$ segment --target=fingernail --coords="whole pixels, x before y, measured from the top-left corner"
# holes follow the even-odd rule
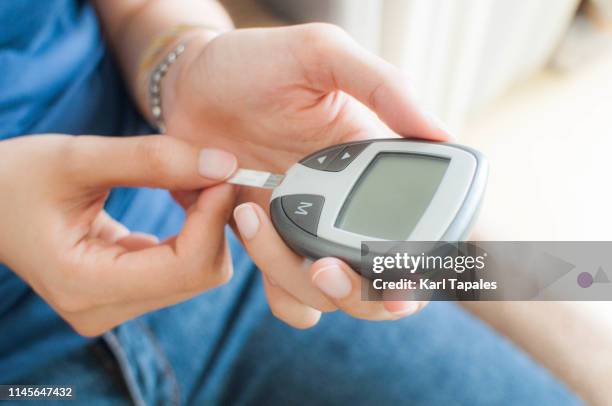
[[[448,128],[446,124],[435,115],[433,113],[429,112],[425,112],[425,114],[428,120],[431,125],[437,128],[442,132],[448,137],[450,141],[456,141],[456,137]]]
[[[350,279],[340,267],[335,265],[331,265],[317,271],[312,278],[313,283],[324,293],[330,297],[336,299],[341,299],[346,297],[351,293],[352,287]]]
[[[419,305],[418,302],[408,301],[385,301],[384,305],[387,310],[394,315],[398,317],[403,317],[415,313],[418,309]]]
[[[250,204],[246,203],[241,205],[240,205],[234,209],[234,218],[241,236],[248,240],[254,237],[258,231],[260,225],[259,218]]]
[[[204,177],[215,180],[223,180],[231,176],[236,169],[237,165],[236,157],[232,154],[222,150],[216,149],[207,149],[209,148],[200,150],[198,166],[199,173]]]

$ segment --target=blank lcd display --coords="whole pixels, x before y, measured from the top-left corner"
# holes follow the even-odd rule
[[[358,181],[345,202],[335,225],[338,228],[368,237],[390,240],[406,240],[430,204],[439,186],[450,163],[449,159],[414,154],[392,153],[380,153],[372,162]]]

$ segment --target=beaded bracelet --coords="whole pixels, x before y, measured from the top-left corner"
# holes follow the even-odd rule
[[[139,68],[139,76],[148,78],[146,84],[149,107],[156,125],[161,133],[165,132],[165,125],[163,117],[162,101],[161,96],[161,82],[170,67],[185,50],[187,41],[181,41],[166,57],[151,70],[155,61],[159,59],[161,52],[179,39],[184,34],[190,31],[197,30],[205,30],[217,34],[224,31],[216,27],[202,25],[180,24],[155,38],[147,48],[141,60]]]
[[[185,50],[185,43],[181,41],[152,71],[149,80],[148,90],[151,113],[160,132],[165,133],[165,124],[162,113],[161,92],[161,81],[167,72],[169,68]]]

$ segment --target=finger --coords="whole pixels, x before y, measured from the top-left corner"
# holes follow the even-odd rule
[[[159,244],[159,240],[156,236],[144,233],[134,232],[116,241],[116,243],[125,248],[132,251],[140,250],[153,247]]]
[[[427,301],[406,301],[388,300],[384,300],[382,303],[387,311],[393,314],[398,318],[400,318],[416,314],[430,303]]]
[[[102,281],[106,281],[107,303],[162,298],[179,293],[201,291],[227,282],[232,273],[231,261],[225,240],[224,228],[229,218],[237,193],[233,186],[225,184],[209,188],[202,192],[198,200],[188,214],[184,226],[179,235],[163,244],[137,251],[128,251],[122,247],[116,246],[98,251],[96,256],[89,259],[93,271],[91,276],[98,286]]]
[[[100,211],[91,225],[90,231],[88,237],[94,239],[99,239],[111,243],[115,243],[129,250],[137,250],[151,247],[159,244],[159,239],[155,236],[149,234],[137,232],[131,232],[126,226],[115,220],[105,211]]]
[[[273,315],[290,326],[300,329],[305,329],[310,328],[317,324],[321,316],[321,312],[302,303],[289,294],[280,287],[274,283],[264,274],[263,277],[265,291],[270,308]]]
[[[310,273],[313,283],[337,305],[343,311],[357,318],[371,320],[387,320],[400,318],[413,314],[419,309],[420,303],[411,301],[396,301],[387,303],[383,301],[365,300],[362,296],[362,283],[367,283],[344,262],[334,258],[324,258],[315,262],[310,269]]]
[[[237,168],[237,160],[235,156],[222,150],[208,148],[200,150],[180,140],[167,136],[156,135],[154,136],[117,137],[107,137],[87,136],[75,137],[71,140],[70,153],[68,159],[71,178],[88,186],[104,187],[123,186],[142,186],[188,190],[198,189],[218,183],[230,177]]]
[[[312,285],[303,258],[299,256],[289,249],[277,233],[267,215],[256,203],[244,203],[234,209],[234,217],[245,248],[260,270],[299,301],[309,306],[322,311],[331,311],[337,309],[321,292]]]
[[[130,233],[129,229],[122,224],[113,219],[110,215],[104,211],[100,211],[92,223],[90,228],[89,237],[92,238],[97,238],[109,242],[115,242],[123,238],[127,237]]]
[[[175,190],[170,192],[174,199],[183,209],[187,211],[197,200],[201,191],[193,190]]]
[[[149,312],[157,310],[180,303],[191,298],[200,293],[199,291],[195,290],[172,294],[158,298],[146,299],[129,298],[124,302],[98,306],[84,311],[62,312],[62,316],[67,320],[79,334],[86,336],[98,336],[128,320],[135,318]],[[226,240],[225,245],[225,249],[227,253],[227,258],[230,258],[230,250],[229,245]]]
[[[311,52],[307,51],[309,47],[304,46],[310,61],[306,64],[310,78],[318,78],[328,90],[335,89],[345,91],[373,110],[390,128],[401,135],[422,137],[434,140],[448,140],[450,135],[440,121],[420,107],[415,99],[415,93],[404,73],[398,68],[360,46],[338,27],[325,24],[304,25],[306,41],[311,43]]]

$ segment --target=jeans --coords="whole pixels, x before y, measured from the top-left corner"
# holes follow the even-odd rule
[[[327,405],[332,404],[383,405],[409,404],[422,405],[530,405],[580,405],[580,400],[548,372],[509,342],[455,304],[442,302],[432,303],[419,314],[399,321],[371,322],[353,319],[339,312],[325,314],[318,326],[304,331],[294,329],[275,319],[268,310],[258,271],[228,229],[236,275],[230,283],[175,306],[151,313],[129,322],[75,350],[68,357],[33,371],[25,371],[22,383],[75,385],[77,399],[92,405],[140,404],[145,405],[285,405],[292,404]],[[106,209],[132,229],[154,233],[163,238],[177,232],[183,219],[182,211],[163,190],[131,190],[130,207],[119,207],[126,200],[110,198]]]

